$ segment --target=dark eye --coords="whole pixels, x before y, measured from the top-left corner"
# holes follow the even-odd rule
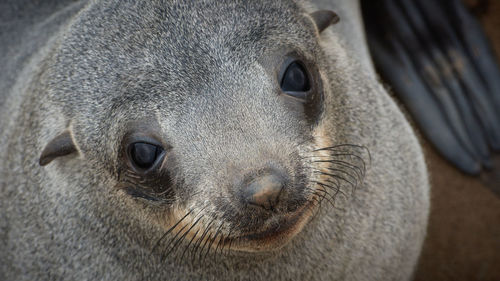
[[[281,87],[282,91],[287,93],[294,92],[306,92],[310,90],[310,85],[308,75],[303,65],[297,61],[294,61],[288,65],[282,76],[281,81]]]
[[[141,142],[131,143],[129,150],[131,160],[134,165],[140,169],[147,170],[151,168],[161,161],[158,160],[163,157],[163,149],[159,146],[147,143]]]

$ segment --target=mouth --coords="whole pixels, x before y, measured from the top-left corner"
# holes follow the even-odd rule
[[[269,252],[280,249],[288,243],[298,234],[302,231],[304,227],[311,219],[319,206],[318,198],[312,197],[300,207],[293,212],[285,214],[276,214],[267,220],[258,231],[244,233],[225,236],[221,231],[222,225],[216,230],[212,225],[213,220],[204,226],[199,226],[197,224],[202,221],[203,216],[191,215],[192,212],[176,212],[174,217],[177,217],[175,224],[168,229],[156,243],[154,248],[163,248],[166,244],[167,254],[163,253],[162,258],[175,251],[183,240],[188,243],[186,247],[192,246],[192,250],[187,252],[188,255],[196,256],[198,253],[201,257],[203,252],[207,255],[211,249],[222,254],[225,248],[227,252],[246,252],[248,253]],[[169,233],[173,233],[173,237],[167,238]],[[182,255],[186,254],[186,249]],[[233,232],[229,229],[229,233]]]
[[[279,249],[286,245],[293,238],[302,231],[303,227],[310,221],[316,205],[314,200],[310,200],[308,203],[298,209],[294,213],[278,216],[273,218],[267,223],[265,228],[261,231],[244,234],[233,238],[228,239],[225,243],[229,243],[231,246],[231,250],[246,252],[259,252]]]

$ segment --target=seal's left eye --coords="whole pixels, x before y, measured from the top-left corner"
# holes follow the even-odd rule
[[[151,168],[158,163],[160,158],[162,158],[163,154],[163,149],[159,146],[147,143],[141,142],[131,143],[130,150],[130,157],[134,165],[139,168],[146,170]]]
[[[308,75],[303,65],[298,61],[293,61],[288,65],[281,78],[281,88],[283,92],[287,93],[306,92],[310,90],[310,85]]]

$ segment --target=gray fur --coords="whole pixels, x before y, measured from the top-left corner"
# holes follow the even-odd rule
[[[0,280],[379,280],[410,280],[425,234],[429,204],[427,173],[419,144],[406,120],[375,77],[363,40],[357,2],[341,0],[317,4],[322,8],[333,9],[341,21],[318,35],[308,14],[317,10],[313,3],[282,1],[149,1],[120,0],[79,2],[65,1],[10,1],[1,3],[0,60],[3,70],[0,76],[0,153],[3,157],[0,167]],[[119,144],[126,131],[142,120],[156,124],[160,135],[172,146],[176,165],[177,201],[198,211],[206,204],[206,215],[216,217],[225,212],[215,199],[230,195],[231,177],[269,162],[279,162],[288,167],[311,147],[303,145],[310,136],[310,127],[275,95],[276,79],[270,65],[274,58],[284,55],[283,50],[299,50],[317,65],[323,77],[325,101],[320,122],[312,127],[323,126],[333,144],[347,143],[365,146],[371,155],[364,180],[354,191],[344,183],[342,193],[335,197],[335,207],[323,203],[317,216],[284,247],[270,252],[215,254],[199,263],[189,258],[180,260],[182,250],[161,261],[161,252],[151,251],[165,230],[158,218],[170,211],[135,200],[116,187],[120,179]],[[37,165],[40,154],[50,141],[65,130],[70,130],[78,152],[56,159],[44,167]]]

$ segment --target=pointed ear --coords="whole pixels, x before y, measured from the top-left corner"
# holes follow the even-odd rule
[[[320,33],[329,26],[338,22],[339,21],[339,17],[338,16],[335,12],[328,10],[319,10],[317,11],[310,14],[310,15],[313,20],[314,21],[319,33]]]
[[[42,152],[39,161],[40,166],[44,166],[48,164],[53,160],[58,157],[64,156],[73,153],[77,151],[76,147],[69,131],[65,131],[53,139],[47,144]]]

